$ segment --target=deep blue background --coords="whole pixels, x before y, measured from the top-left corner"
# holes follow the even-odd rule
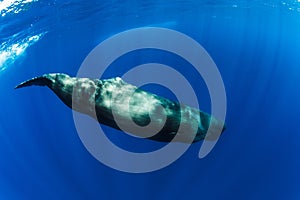
[[[40,40],[28,48],[24,54],[13,61],[0,74],[1,107],[0,118],[0,199],[176,199],[282,199],[295,200],[300,199],[300,148],[299,109],[300,95],[299,89],[300,81],[299,67],[300,63],[300,4],[296,1],[170,1],[107,1],[96,1],[37,1],[22,7],[23,11],[15,14],[11,12],[0,18],[1,32],[1,42],[10,41],[16,43],[27,35],[45,33]],[[49,89],[36,87],[14,90],[14,86],[31,77],[51,72],[62,72],[75,75],[86,55],[100,42],[112,35],[125,30],[143,26],[154,26],[170,28],[185,33],[200,43],[208,52],[217,64],[226,88],[228,104],[227,129],[211,153],[203,159],[198,159],[198,153],[201,143],[194,144],[181,158],[171,165],[161,170],[144,174],[130,174],[117,171],[103,165],[89,154],[79,139],[74,124],[71,111]],[[157,57],[148,52],[141,52],[115,63],[129,67],[153,59],[178,68],[179,59],[162,59],[159,52],[154,52]],[[159,147],[161,143],[133,138],[108,128],[108,134],[114,142],[132,147],[134,149]],[[209,112],[210,104],[206,89],[200,77],[188,76],[194,85],[196,92],[201,95],[200,102],[204,110]],[[122,73],[116,65],[105,76],[115,76]],[[147,88],[163,95],[160,87]],[[182,64],[183,71],[189,72],[188,65]],[[171,95],[165,90],[165,96]]]

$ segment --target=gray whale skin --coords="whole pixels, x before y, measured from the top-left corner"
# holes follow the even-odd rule
[[[71,77],[65,74],[59,73],[52,73],[36,77],[19,84],[16,88],[20,88],[34,85],[47,86],[69,107],[74,110],[88,115],[96,119],[99,123],[121,130],[120,126],[128,132],[136,136],[164,142],[176,141],[186,143],[196,142],[205,138],[209,140],[215,140],[225,129],[225,123],[204,112],[199,110],[162,97],[140,89],[132,85],[125,82],[120,77],[102,80],[98,79],[81,78]],[[131,127],[134,121],[135,126],[144,127],[151,123],[152,129],[148,128],[150,133],[153,128],[160,127],[155,135],[147,135],[147,129],[142,130]],[[185,131],[179,131],[179,125]],[[207,130],[211,122],[211,130]],[[173,139],[176,134],[175,141]],[[118,119],[116,124],[116,118]]]

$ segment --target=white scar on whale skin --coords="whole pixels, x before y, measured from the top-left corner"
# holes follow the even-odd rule
[[[15,88],[20,88],[33,85],[47,86],[69,107],[74,110],[88,115],[94,118],[100,123],[132,134],[136,136],[164,142],[169,142],[173,141],[187,143],[200,141],[205,138],[215,140],[219,135],[219,130],[225,131],[225,123],[206,113],[197,109],[170,100],[140,89],[133,85],[127,83],[118,77],[104,80],[84,78],[71,77],[65,74],[57,73],[55,74],[46,74],[42,76],[31,79],[20,84]],[[208,131],[209,126],[213,127]]]

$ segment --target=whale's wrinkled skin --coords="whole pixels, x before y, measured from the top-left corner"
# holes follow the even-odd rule
[[[48,74],[28,80],[15,87],[20,88],[33,85],[47,86],[69,107],[74,110],[88,115],[96,119],[99,123],[107,125],[114,128],[123,130],[137,136],[159,141],[167,142],[174,141],[187,143],[196,142],[205,138],[212,139],[216,139],[221,131],[225,131],[225,124],[212,116],[195,108],[190,107],[142,90],[132,85],[125,82],[119,77],[104,80],[72,77],[61,73]],[[157,134],[153,135],[152,132],[157,130]],[[211,123],[211,129],[207,129]],[[175,141],[173,139],[176,134]]]

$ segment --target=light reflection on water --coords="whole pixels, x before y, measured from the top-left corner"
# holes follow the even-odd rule
[[[37,0],[4,0],[0,2],[1,28],[0,26],[1,34],[1,38],[2,42],[0,46],[0,71],[4,70],[10,65],[26,51],[26,49],[38,41],[45,33],[40,33],[36,34],[31,32],[30,29],[25,29],[12,35],[5,35],[5,29],[12,30],[11,24],[13,24],[12,20],[6,18],[12,15],[18,17],[19,13],[28,11],[28,10],[33,2],[37,2]]]
[[[3,17],[10,13],[14,13],[16,14],[24,10],[26,10],[26,6],[30,5],[32,3],[38,1],[36,0],[4,0],[0,2],[0,13],[2,17]]]
[[[2,71],[4,70],[10,65],[19,57],[24,53],[26,49],[38,41],[44,34],[37,34],[39,35],[29,36],[24,39],[23,39],[16,43],[10,44],[9,42],[5,42],[1,44],[0,51],[0,71]]]
[[[26,51],[26,49],[38,41],[48,31],[50,31],[52,26],[58,26],[59,22],[78,21],[95,18],[100,19],[107,19],[113,14],[109,11],[116,9],[116,7],[122,5],[121,1],[112,3],[108,1],[93,2],[89,3],[84,1],[87,5],[94,5],[92,6],[86,6],[82,1],[78,0],[70,2],[44,1],[31,0],[0,0],[0,71],[4,70]],[[175,4],[185,5],[186,10],[190,10],[192,5],[200,9],[207,6],[220,7],[230,7],[236,9],[248,9],[254,6],[261,6],[274,8],[278,8],[282,11],[293,12],[300,12],[300,0],[272,1],[226,1],[222,0],[208,1],[200,1],[196,4],[191,1],[184,1],[179,0],[171,2],[173,7]],[[134,6],[140,9],[151,10],[149,7],[155,9],[159,7],[160,3],[150,4],[152,3],[146,4],[141,2]],[[170,26],[177,25],[172,20]],[[164,25],[154,23],[153,25],[166,26]],[[31,14],[37,11],[35,15]],[[42,10],[47,11],[47,14]]]

